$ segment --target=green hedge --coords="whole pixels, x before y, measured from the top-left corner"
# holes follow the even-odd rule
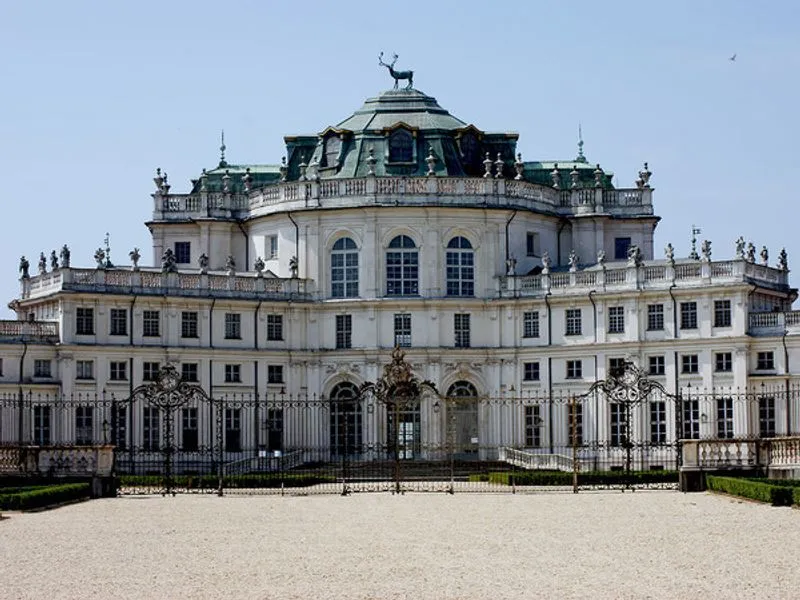
[[[669,483],[678,483],[678,475],[677,471],[638,471],[629,473],[614,471],[590,471],[578,473],[578,485],[619,485],[628,483],[634,485],[639,485]],[[573,473],[560,471],[515,471],[513,472],[491,472],[486,474],[470,475],[470,481],[487,481],[493,483],[505,485],[536,486],[571,486],[573,482]]]
[[[249,474],[223,477],[223,487],[228,488],[260,488],[293,487],[306,487],[323,483],[335,483],[338,479],[331,475],[308,473],[271,473],[267,474]],[[173,486],[190,489],[217,489],[219,481],[216,475],[183,475],[173,477]],[[161,488],[164,484],[163,476],[158,475],[127,475],[119,477],[119,487],[146,487]]]
[[[706,480],[707,489],[732,495],[768,503],[774,506],[789,506],[793,504],[800,504],[800,488],[786,485],[772,483],[771,481],[717,476],[707,475]]]
[[[0,491],[0,509],[11,510],[26,510],[48,506],[72,500],[87,498],[90,496],[90,483],[78,483],[76,484],[67,484],[43,487],[10,493],[6,493],[6,489]]]

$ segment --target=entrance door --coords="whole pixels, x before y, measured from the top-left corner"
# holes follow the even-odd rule
[[[447,392],[449,416],[448,421],[448,438],[455,458],[462,460],[472,460],[477,458],[480,442],[478,420],[478,396],[476,388],[470,383],[465,381],[460,381],[453,384]]]

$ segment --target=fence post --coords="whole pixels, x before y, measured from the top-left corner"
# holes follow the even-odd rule
[[[220,399],[217,411],[217,430],[218,452],[217,470],[218,474],[218,485],[217,494],[219,497],[223,497],[224,481],[224,467],[223,462],[224,458],[223,421],[225,417],[224,410],[222,404],[222,399]]]
[[[571,409],[572,407],[570,418],[571,424],[571,438],[573,466],[573,493],[578,494],[578,471],[577,448],[577,414],[576,399],[574,395],[570,398]]]

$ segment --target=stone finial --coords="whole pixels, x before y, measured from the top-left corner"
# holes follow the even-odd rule
[[[308,167],[308,174],[307,176],[309,180],[314,181],[320,181],[319,167],[319,163],[317,159],[312,156],[312,160]]]
[[[368,168],[367,176],[375,176],[376,174],[375,169],[375,165],[377,161],[374,155],[374,147],[370,146],[368,150],[368,156],[366,161]]]
[[[54,271],[59,269],[59,261],[58,256],[55,250],[52,250],[50,256],[50,262],[51,270]]]
[[[745,260],[749,263],[755,263],[755,253],[756,251],[755,246],[752,242],[748,242]]]
[[[205,274],[208,272],[209,264],[209,259],[206,253],[201,253],[198,258],[198,266],[201,274]]]
[[[285,155],[281,160],[281,164],[279,168],[280,178],[280,182],[286,182],[288,173],[288,168]]]
[[[577,272],[579,258],[575,250],[573,248],[570,252],[568,260],[569,262],[569,268],[570,272]]]
[[[230,182],[231,178],[229,173],[229,169],[226,169],[222,178],[222,192],[226,194],[231,193]]]
[[[242,178],[242,180],[245,192],[249,193],[252,188],[252,182],[253,178],[250,172],[250,167],[246,167],[245,175]]]
[[[561,189],[561,179],[560,174],[557,163],[555,163],[554,168],[550,174],[553,185],[551,186],[556,189]]]
[[[514,276],[515,274],[517,260],[513,256],[508,258],[505,262],[506,266],[506,276]]]
[[[257,257],[254,264],[254,269],[257,273],[257,277],[259,278],[263,277],[263,272],[266,266],[263,257]]]
[[[305,157],[301,157],[301,161],[298,166],[299,170],[299,181],[307,181],[307,174],[306,176],[308,166],[305,161]]]
[[[167,248],[162,255],[162,273],[177,272],[177,264],[175,254],[171,248]]]
[[[432,145],[429,146],[429,151],[428,155],[425,160],[428,166],[427,176],[435,176],[435,166],[438,160],[435,154],[434,155],[434,150]]]
[[[579,187],[580,173],[574,165],[569,174],[571,181],[570,188],[575,189]]]
[[[547,275],[550,271],[551,259],[548,251],[544,251],[541,258],[542,266],[543,266],[542,273]]]
[[[69,248],[65,243],[61,249],[60,253],[61,265],[62,268],[69,268],[70,266],[71,253]]]
[[[600,166],[599,162],[593,172],[595,182],[594,184],[596,188],[603,188],[603,181],[604,173]]]
[[[236,264],[233,255],[228,255],[226,259],[225,268],[229,276],[235,275],[236,269]]]
[[[735,246],[736,258],[739,260],[745,260],[745,239],[741,236],[735,241]]]
[[[760,252],[760,256],[761,260],[763,266],[768,266],[769,264],[769,254],[768,250],[766,246],[762,246],[762,248]]]
[[[503,178],[504,162],[502,158],[502,154],[498,151],[497,157],[494,163],[495,169],[495,178]]]
[[[139,262],[141,255],[138,247],[136,247],[129,252],[129,257],[132,263],[132,271],[139,271]]]
[[[485,153],[485,158],[483,162],[484,167],[485,171],[483,177],[486,178],[491,178],[491,172],[493,163],[490,157],[489,151]]]
[[[521,153],[518,153],[516,162],[514,164],[515,169],[516,173],[515,180],[523,180],[524,176],[524,162],[522,161],[522,157]]]
[[[785,248],[782,248],[779,254],[778,259],[778,263],[777,268],[782,271],[788,271],[788,256]]]
[[[633,244],[629,247],[627,255],[628,261],[628,266],[638,267],[643,264],[643,256],[641,250],[638,245]]]
[[[102,248],[98,248],[94,254],[94,258],[96,262],[96,269],[105,269],[105,253]]]
[[[208,191],[208,185],[207,187],[208,180],[208,176],[207,171],[203,167],[202,172],[200,179],[200,187],[199,192],[204,193]]]
[[[605,250],[601,249],[597,252],[597,264],[604,267],[605,266],[606,254]]]
[[[670,266],[674,266],[675,262],[674,255],[674,248],[672,244],[668,243],[665,248],[664,253],[665,251],[665,257]]]
[[[29,270],[30,266],[29,262],[24,255],[20,257],[19,268],[19,272],[21,276],[21,279],[29,279]]]
[[[652,174],[648,167],[648,163],[644,162],[643,166],[643,170],[639,170],[639,179],[637,179],[637,186],[641,189],[645,188],[649,188],[649,181]]]
[[[162,175],[161,168],[156,168],[156,175],[153,180],[156,186],[157,193],[162,193],[162,187],[165,182],[165,177]]]
[[[297,278],[299,270],[299,264],[297,256],[292,256],[289,260],[289,266],[290,274],[291,278]]]
[[[701,257],[703,261],[707,262],[711,262],[711,241],[707,240],[703,240],[701,244]]]

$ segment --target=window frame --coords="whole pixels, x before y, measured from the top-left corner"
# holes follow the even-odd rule
[[[182,380],[188,382],[195,383],[199,382],[199,363],[195,362],[182,362],[181,365],[181,376]]]
[[[151,382],[157,380],[160,369],[160,362],[156,361],[142,361],[142,381],[147,382]]]
[[[181,339],[195,339],[199,338],[199,315],[197,311],[181,311]]]
[[[565,311],[565,336],[578,336],[582,335],[582,309],[578,308],[567,308]]]
[[[128,381],[128,361],[109,361],[109,381]]]
[[[665,359],[665,355],[648,355],[648,375],[655,376],[665,376],[665,367],[666,363]]]
[[[75,360],[75,380],[86,381],[94,380],[94,360],[86,359]]]
[[[76,307],[76,312],[75,331],[76,335],[95,335],[94,314],[94,307]]]
[[[284,341],[283,332],[283,314],[266,314],[266,337],[267,341]]]
[[[412,317],[411,313],[403,312],[405,313],[393,313],[394,347],[411,347],[412,343]]]
[[[758,351],[756,356],[757,360],[756,369],[758,371],[775,371],[774,351]]]
[[[729,373],[733,371],[733,354],[729,351],[724,351],[722,352],[715,352],[714,359],[714,368],[716,373]]]
[[[335,316],[335,349],[348,349],[352,348],[352,314],[340,314]]]
[[[455,313],[453,321],[454,327],[454,348],[471,348],[471,313]]]
[[[191,264],[191,242],[187,241],[175,241],[173,245],[174,256],[176,264]]]
[[[124,308],[110,308],[109,325],[109,336],[128,336],[128,309]]]
[[[608,307],[608,312],[607,316],[608,324],[608,334],[621,334],[625,332],[625,307],[623,306],[617,305]]]
[[[267,364],[267,384],[285,384],[284,373],[284,365],[280,364]]]
[[[475,251],[470,241],[465,236],[455,236],[448,243],[445,255],[445,272],[446,296],[451,297],[475,297]]]
[[[405,234],[400,234],[392,238],[386,248],[384,255],[386,263],[385,268],[386,297],[418,297],[420,272],[419,267],[419,249],[414,239]]]
[[[699,354],[681,354],[681,374],[688,375],[695,375],[699,374]]]
[[[235,383],[242,383],[241,370],[241,364],[237,363],[226,363],[224,366],[224,383],[228,384]]]
[[[146,337],[153,338],[160,337],[161,310],[157,310],[147,309],[142,311],[142,337]]]
[[[540,381],[541,372],[540,365],[540,361],[527,361],[523,363],[523,376],[522,378],[523,382],[536,382]]]
[[[686,301],[680,303],[680,330],[698,330],[698,310],[696,301]]]
[[[664,331],[664,303],[658,303],[656,304],[647,304],[647,331]]]
[[[333,244],[330,255],[331,298],[359,298],[359,264],[360,260],[358,244],[351,238],[346,236],[340,238]]]
[[[568,359],[566,362],[565,379],[577,380],[583,378],[582,363],[582,359]]]
[[[241,313],[236,313],[226,312],[224,315],[224,339],[229,340],[242,340],[241,331],[242,331],[241,324]]]
[[[540,338],[540,329],[539,310],[534,311],[523,311],[523,330],[522,337],[525,339]]]
[[[731,300],[728,299],[714,300],[714,327],[732,327],[732,305]]]

